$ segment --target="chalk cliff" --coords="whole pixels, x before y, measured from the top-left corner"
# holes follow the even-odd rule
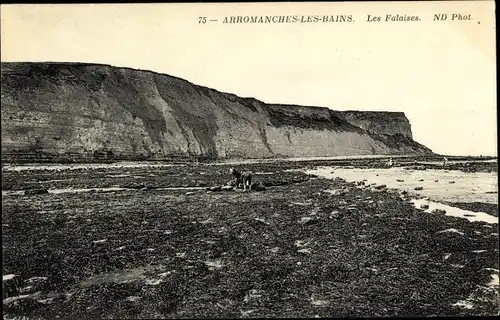
[[[1,63],[1,109],[2,159],[9,161],[60,161],[66,159],[81,161],[98,158],[135,160],[185,158],[193,157],[214,159],[235,158],[306,157],[347,155],[394,154],[413,154],[432,153],[429,149],[413,140],[410,124],[403,113],[336,111],[327,108],[268,104],[252,98],[242,98],[235,95],[196,85],[179,78],[153,72],[104,65],[73,63]]]

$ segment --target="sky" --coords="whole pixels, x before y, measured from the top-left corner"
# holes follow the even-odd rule
[[[89,4],[1,5],[1,61],[16,61],[93,62],[155,71],[183,78],[191,82],[246,97],[254,97],[265,102],[329,107],[336,110],[400,111],[405,113],[411,123],[414,139],[438,153],[453,155],[497,155],[495,27],[494,1],[423,2],[332,3],[138,4]],[[267,15],[338,15],[352,15],[353,23],[312,23],[232,24],[222,23],[225,17]],[[419,15],[419,22],[367,22],[367,14],[384,18],[386,14]],[[472,20],[450,20],[453,13],[472,16]],[[447,21],[433,21],[433,15],[443,12],[449,16]],[[206,16],[207,23],[199,23],[199,16]]]

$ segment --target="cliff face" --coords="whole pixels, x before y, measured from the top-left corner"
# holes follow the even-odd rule
[[[98,156],[111,159],[167,159],[175,157],[236,158],[301,157],[345,155],[430,153],[429,149],[413,141],[409,123],[403,113],[365,112],[339,112],[324,108],[267,104],[252,98],[244,98],[196,85],[175,77],[150,72],[102,65],[58,63],[1,63],[1,101],[2,155],[18,160],[25,156],[38,160],[49,157],[55,161],[70,156],[76,159],[88,159]]]
[[[411,126],[408,119],[406,117],[403,112],[383,112],[357,111],[345,111],[340,114],[345,120],[371,133],[382,135],[389,135],[400,134],[412,140],[412,135]]]

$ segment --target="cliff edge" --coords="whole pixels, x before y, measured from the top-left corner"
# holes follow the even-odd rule
[[[251,98],[244,98],[193,84],[180,78],[148,71],[94,64],[72,63],[9,63],[1,62],[1,107],[2,161],[59,161],[66,159],[85,161],[95,159],[122,160],[165,160],[175,158],[193,158],[222,159],[235,158],[310,157],[346,155],[397,154],[418,154],[433,153],[429,149],[413,140],[410,123],[403,113],[376,112],[336,111],[327,108],[270,104]]]

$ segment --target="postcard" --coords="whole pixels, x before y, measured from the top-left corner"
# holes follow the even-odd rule
[[[161,3],[137,4],[1,4],[1,109],[3,313],[5,319],[106,318],[314,318],[349,317],[478,316],[499,314],[498,192],[495,9],[494,1],[395,1],[387,2]]]

